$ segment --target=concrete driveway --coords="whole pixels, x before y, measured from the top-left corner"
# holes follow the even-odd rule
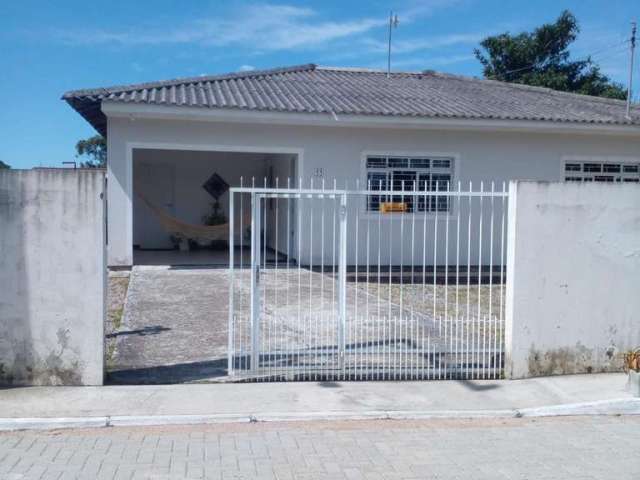
[[[116,344],[108,374],[108,382],[113,383],[177,383],[213,379],[226,375],[226,365],[228,302],[228,270],[211,268],[152,266],[136,266],[132,269],[122,323],[112,335]]]

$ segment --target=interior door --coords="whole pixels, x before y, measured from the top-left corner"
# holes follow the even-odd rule
[[[175,215],[175,167],[170,165],[145,163],[142,162],[134,165],[134,213],[133,217],[134,227],[134,244],[143,249],[165,249],[173,247],[169,234],[161,225],[155,213],[148,208],[137,195],[140,194],[151,203],[163,209],[172,215]]]

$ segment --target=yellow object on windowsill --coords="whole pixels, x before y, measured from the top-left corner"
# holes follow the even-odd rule
[[[381,213],[388,213],[405,212],[408,210],[408,206],[406,202],[382,202],[379,209]]]

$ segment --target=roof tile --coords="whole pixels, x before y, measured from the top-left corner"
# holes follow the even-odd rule
[[[640,107],[634,105],[631,118],[625,118],[625,104],[621,101],[555,91],[549,89],[431,72],[417,73],[393,73],[389,76],[379,71],[323,67],[309,65],[208,76],[67,92],[62,96],[101,133],[106,134],[106,119],[99,108],[101,101],[164,105],[173,105],[208,108],[311,113],[333,113],[345,115],[374,115],[474,119],[529,120],[622,125],[640,125]]]

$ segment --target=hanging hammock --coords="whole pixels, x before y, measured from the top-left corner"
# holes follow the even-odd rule
[[[205,225],[191,224],[178,219],[152,203],[139,193],[137,195],[156,216],[162,227],[169,233],[181,239],[190,240],[205,240],[212,241],[229,239],[229,223],[222,224],[211,226]]]

